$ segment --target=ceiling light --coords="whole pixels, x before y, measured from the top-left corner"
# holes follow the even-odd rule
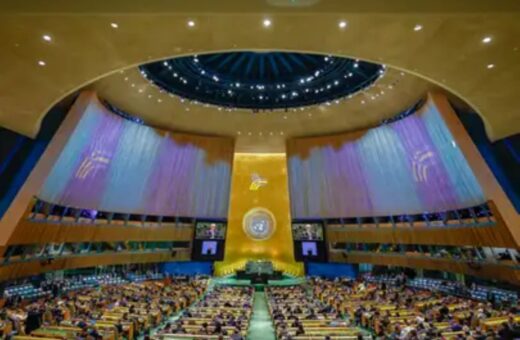
[[[339,28],[343,29],[347,27],[347,21],[342,20],[342,21],[339,22],[338,25]]]
[[[269,27],[273,24],[272,23],[270,19],[264,19],[263,22],[263,26],[265,27]]]
[[[491,36],[487,36],[482,39],[482,43],[487,44],[491,42],[492,41],[492,37]]]
[[[112,28],[117,29],[119,27],[117,23],[112,22],[110,25]]]
[[[52,41],[52,37],[49,35],[43,35],[42,38],[44,41],[50,42]]]
[[[487,67],[488,69],[492,69],[496,66],[493,64],[488,64]]]
[[[187,23],[188,27],[195,27],[196,24],[195,21],[191,20],[190,19]]]
[[[415,24],[414,31],[418,32],[416,31],[419,31],[423,29],[423,26],[419,24],[417,24],[416,26]]]
[[[46,66],[46,62],[42,60],[39,60],[38,63],[39,66]]]

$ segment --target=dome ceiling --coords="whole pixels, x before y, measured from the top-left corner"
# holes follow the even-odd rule
[[[368,87],[340,100],[309,106],[284,110],[261,110],[257,112],[250,109],[225,109],[221,107],[188,100],[160,88],[143,76],[138,66],[103,78],[89,85],[87,89],[95,91],[99,97],[118,109],[148,125],[167,130],[236,137],[237,152],[283,152],[285,148],[285,140],[290,137],[319,135],[361,129],[376,125],[394,116],[413,105],[424,96],[427,91],[437,89],[434,85],[420,78],[389,67],[385,69],[384,76]]]
[[[227,108],[240,108],[258,110],[286,109],[319,104],[344,98],[368,87],[384,74],[385,67],[381,65],[347,58],[304,53],[241,51],[188,56],[149,63],[140,67],[142,74],[161,89],[186,99]]]
[[[489,136],[496,140],[519,132],[518,89],[520,85],[520,20],[520,3],[514,0],[492,1],[458,0],[395,0],[391,2],[378,0],[353,1],[335,0],[320,1],[236,0],[195,0],[191,1],[131,0],[112,2],[79,1],[28,1],[4,1],[0,3],[0,32],[2,43],[0,89],[0,126],[30,136],[37,135],[42,119],[52,106],[70,94],[97,81],[102,82],[95,85],[124,105],[127,111],[142,114],[146,123],[183,130],[226,131],[260,133],[280,131],[287,135],[297,135],[304,130],[311,135],[327,130],[354,129],[376,123],[381,119],[380,111],[398,112],[406,107],[404,101],[414,102],[421,86],[406,85],[403,100],[389,100],[387,94],[372,101],[370,97],[362,110],[358,96],[364,96],[366,89],[341,105],[317,108],[304,114],[279,114],[245,115],[241,112],[207,112],[191,106],[188,115],[173,97],[175,110],[167,107],[164,93],[154,94],[149,81],[139,82],[142,77],[135,66],[168,58],[226,51],[290,51],[352,57],[388,65],[384,79],[377,81],[371,91],[390,77],[389,70],[397,70],[426,79],[463,99],[479,113],[483,119]],[[334,107],[341,107],[341,114],[330,113]],[[124,85],[114,86],[117,76]],[[387,100],[399,108],[389,107]]]

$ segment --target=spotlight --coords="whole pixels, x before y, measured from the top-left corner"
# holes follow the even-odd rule
[[[421,31],[423,28],[423,26],[419,24],[418,24],[414,26],[414,31]]]
[[[113,28],[116,29],[119,27],[117,23],[113,22],[109,25]]]
[[[482,39],[482,43],[487,44],[491,42],[492,41],[492,37],[491,36],[487,36]]]
[[[342,21],[339,22],[338,25],[339,28],[343,29],[347,27],[347,21],[342,20]]]
[[[49,35],[43,35],[42,38],[44,41],[50,42],[52,41],[52,37]]]
[[[188,27],[195,27],[196,24],[195,21],[191,20],[190,19],[187,23]]]
[[[266,28],[271,26],[272,24],[271,20],[269,19],[264,19],[263,22],[263,26],[266,27]]]
[[[46,62],[42,60],[39,60],[38,63],[39,66],[46,66]]]
[[[492,69],[496,66],[493,64],[488,64],[487,67],[488,69]]]

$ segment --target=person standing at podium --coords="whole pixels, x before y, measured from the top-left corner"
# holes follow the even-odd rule
[[[215,223],[211,223],[208,230],[207,230],[206,234],[207,238],[211,239],[215,239],[218,238],[218,231],[217,227]]]
[[[313,229],[311,224],[305,224],[304,231],[304,238],[307,240],[313,240],[317,239],[317,236],[314,230]]]

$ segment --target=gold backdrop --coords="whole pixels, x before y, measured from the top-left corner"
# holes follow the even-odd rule
[[[230,204],[228,216],[228,226],[224,261],[215,264],[215,275],[225,275],[233,273],[238,269],[242,269],[248,260],[268,260],[272,261],[276,269],[292,275],[303,275],[303,264],[294,260],[288,185],[286,158],[286,154],[255,154],[237,153],[234,158],[232,177]],[[256,240],[247,235],[243,227],[244,216],[253,208],[262,208],[270,211],[275,220],[275,229],[269,238],[262,240]]]

